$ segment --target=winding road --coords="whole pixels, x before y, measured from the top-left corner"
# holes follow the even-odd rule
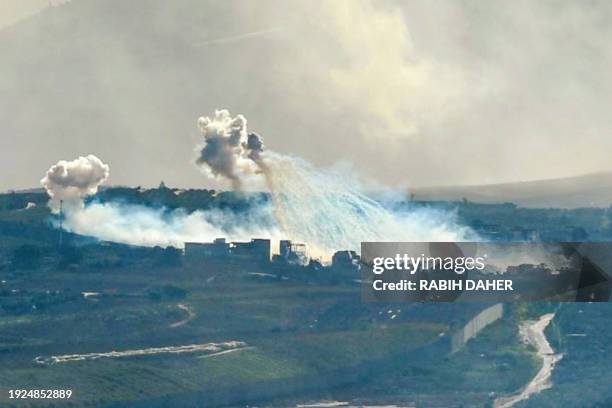
[[[517,393],[495,399],[494,408],[508,408],[521,401],[528,399],[531,395],[536,394],[552,386],[551,378],[552,372],[556,364],[564,356],[561,354],[555,354],[544,333],[546,328],[554,317],[555,313],[551,313],[541,316],[538,320],[532,321],[526,321],[520,325],[519,331],[524,342],[534,346],[537,350],[538,355],[542,358],[542,366],[536,375],[527,385],[520,389]]]

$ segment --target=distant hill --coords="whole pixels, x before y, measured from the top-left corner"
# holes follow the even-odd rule
[[[602,172],[573,177],[541,180],[483,185],[424,187],[414,188],[410,190],[414,200],[421,201],[459,201],[466,199],[473,202],[489,204],[506,203],[513,203],[526,208],[572,208],[591,207],[604,208],[612,206],[612,172]],[[120,199],[125,200],[138,192],[140,188],[135,188],[115,186],[102,186],[98,198],[105,200],[110,199],[117,194],[123,194]],[[44,193],[43,188],[15,189],[16,193]],[[186,194],[207,192],[207,190],[189,189]],[[220,191],[219,197],[230,197],[233,193]],[[144,189],[146,195],[157,190],[153,189]],[[181,190],[175,188],[172,197]],[[215,194],[215,190],[208,190],[209,194]],[[177,205],[169,205],[172,209]]]
[[[524,207],[539,208],[553,207],[558,208],[601,207],[609,207],[612,203],[612,172],[607,172],[584,175],[575,177],[508,183],[484,185],[437,187],[416,188],[411,190],[415,200],[460,200],[464,198],[471,201],[486,203],[495,203],[512,202]]]

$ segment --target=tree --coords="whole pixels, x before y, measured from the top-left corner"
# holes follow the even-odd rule
[[[181,250],[171,246],[162,250],[156,260],[156,265],[164,267],[171,267],[180,266],[182,261],[183,255]]]
[[[25,244],[16,248],[12,256],[12,264],[15,269],[33,269],[37,268],[40,264],[42,256],[42,252],[40,248],[36,246],[32,245]]]
[[[83,257],[82,251],[77,247],[69,245],[61,248],[60,251],[60,259],[59,264],[60,268],[65,268],[71,265],[78,264],[82,261]]]

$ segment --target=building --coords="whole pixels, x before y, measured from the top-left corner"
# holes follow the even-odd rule
[[[189,242],[185,243],[185,256],[191,259],[212,258],[210,257],[223,258],[229,257],[230,252],[230,244],[226,242],[225,238],[217,238],[211,243],[201,243]]]
[[[336,269],[359,269],[360,257],[355,251],[349,250],[342,250],[334,253],[332,257],[332,267]]]
[[[279,255],[274,257],[274,260],[277,261],[295,264],[299,264],[304,265],[308,263],[308,258],[307,254],[306,245],[301,243],[295,243],[290,240],[281,240],[279,244]]]
[[[219,260],[223,261],[236,260],[250,262],[269,262],[271,250],[271,243],[269,239],[253,239],[248,242],[234,242],[228,243],[225,238],[217,238],[211,243],[203,243],[189,242],[185,243],[185,256],[190,260],[211,260],[215,261]]]
[[[230,254],[233,259],[249,260],[263,262],[269,262],[271,253],[271,241],[268,239],[251,239],[251,242],[233,242],[230,246]]]

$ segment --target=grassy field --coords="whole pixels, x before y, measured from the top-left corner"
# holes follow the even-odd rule
[[[393,321],[379,314],[380,305],[362,306],[358,285],[317,286],[284,281],[270,282],[241,271],[214,270],[198,264],[172,268],[121,268],[99,271],[23,271],[6,275],[3,301],[21,299],[36,305],[35,299],[59,298],[57,302],[37,300],[45,306],[15,315],[3,314],[0,318],[0,403],[9,404],[7,389],[16,388],[69,388],[75,391],[71,401],[78,405],[96,405],[139,400],[155,400],[177,394],[209,395],[212,403],[236,401],[231,391],[238,387],[247,395],[266,397],[321,387],[333,387],[356,381],[356,375],[371,368],[368,364],[399,355],[408,355],[411,351],[437,339],[449,327],[443,322],[428,322],[400,319]],[[249,347],[235,352],[203,358],[201,353],[165,354],[60,363],[48,366],[38,366],[32,361],[38,356],[131,350],[144,348],[231,341],[245,341]],[[174,325],[188,318],[184,308],[190,309],[189,319],[179,326]],[[346,379],[339,381],[334,379],[341,373]],[[86,298],[82,292],[97,293]],[[175,290],[165,295],[168,286]]]

